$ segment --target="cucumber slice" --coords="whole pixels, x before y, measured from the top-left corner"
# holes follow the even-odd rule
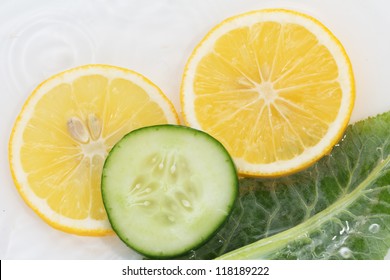
[[[130,247],[142,254],[154,258],[168,258],[183,254],[201,245],[211,237],[223,223],[230,213],[238,192],[238,180],[236,170],[231,157],[221,143],[206,133],[187,127],[175,125],[158,125],[138,129],[131,132],[122,138],[111,150],[105,162],[102,177],[102,198],[112,227],[119,237]]]

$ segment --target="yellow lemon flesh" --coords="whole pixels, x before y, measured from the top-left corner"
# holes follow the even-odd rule
[[[144,126],[169,123],[178,124],[178,118],[174,108],[158,87],[140,74],[126,69],[105,65],[87,65],[65,71],[50,78],[37,87],[24,105],[14,125],[9,144],[9,154],[10,166],[17,189],[30,207],[49,224],[58,229],[81,235],[102,235],[112,232],[102,201],[100,188],[101,172],[107,153],[115,143],[130,131]]]
[[[185,68],[181,90],[181,103],[185,121],[189,126],[206,131],[223,143],[234,159],[240,175],[272,177],[289,174],[306,168],[332,149],[342,135],[349,121],[355,98],[354,80],[350,61],[343,47],[333,34],[318,21],[309,16],[293,11],[277,9],[250,12],[227,19],[210,31],[194,50]]]

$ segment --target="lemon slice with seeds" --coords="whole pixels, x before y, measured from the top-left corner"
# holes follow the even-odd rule
[[[349,121],[355,99],[354,82],[351,64],[345,50],[333,34],[316,19],[298,12],[280,9],[270,9],[246,13],[227,19],[210,31],[194,50],[185,68],[181,88],[181,103],[185,121],[189,126],[206,131],[223,143],[233,157],[241,175],[273,177],[292,173],[306,168],[332,149],[340,138]]]
[[[157,86],[140,74],[126,69],[105,65],[86,65],[60,73],[50,78],[37,87],[24,105],[16,121],[9,142],[9,158],[12,174],[18,190],[29,206],[48,223],[54,227],[68,232],[83,235],[102,235],[112,232],[102,201],[100,186],[102,166],[110,148],[130,131],[145,126],[170,123],[178,124],[178,117],[173,106]]]

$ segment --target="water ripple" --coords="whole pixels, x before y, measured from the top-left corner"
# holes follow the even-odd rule
[[[17,24],[12,29],[5,48],[6,73],[9,75],[8,81],[19,90],[24,91],[33,87],[40,81],[55,73],[80,64],[94,62],[95,56],[95,49],[93,40],[89,34],[88,29],[75,15],[71,15],[67,12],[62,10],[48,9],[31,12],[16,20]]]

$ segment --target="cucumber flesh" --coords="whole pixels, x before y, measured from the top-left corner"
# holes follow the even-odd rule
[[[105,162],[102,177],[102,198],[112,227],[119,237],[130,247],[142,254],[154,258],[167,258],[180,255],[203,244],[214,234],[227,218],[231,211],[238,192],[238,180],[236,170],[232,159],[222,144],[206,133],[187,127],[175,125],[158,125],[138,129],[131,132],[124,137],[111,150]]]

